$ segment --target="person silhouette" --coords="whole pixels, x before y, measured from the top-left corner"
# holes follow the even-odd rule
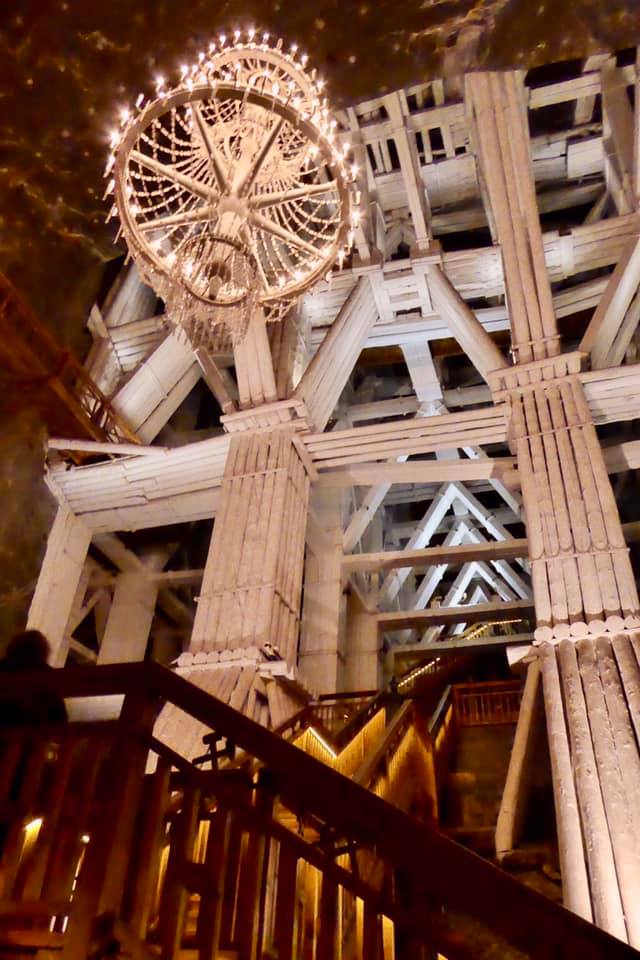
[[[67,714],[64,701],[59,695],[48,691],[32,692],[18,687],[9,694],[0,694],[0,729],[26,725],[60,724],[66,722]],[[18,673],[36,670],[52,670],[48,662],[50,647],[46,638],[39,630],[25,630],[14,635],[9,642],[4,658],[0,662],[0,673]]]

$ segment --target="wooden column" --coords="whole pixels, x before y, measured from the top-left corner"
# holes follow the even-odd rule
[[[558,354],[559,342],[544,254],[529,146],[529,134],[522,72],[470,73],[465,79],[465,98],[474,144],[490,205],[489,216],[493,218],[501,251],[512,336],[512,349],[517,359],[524,362]]]
[[[45,555],[28,616],[28,628],[43,631],[51,646],[50,662],[54,666],[64,666],[67,653],[66,629],[91,539],[91,530],[66,505],[60,505],[48,538]]]
[[[354,591],[347,595],[346,611],[344,685],[344,690],[369,690],[379,688],[381,680],[381,648],[378,634],[376,614],[366,609],[360,597]]]
[[[368,337],[370,331],[377,319],[378,314],[371,287],[364,278],[360,278],[345,303],[297,386],[294,397],[305,402],[311,419],[319,431],[324,430]]]
[[[234,354],[239,396],[238,402],[241,409],[246,409],[275,401],[277,397],[276,385],[270,346],[267,334],[265,317],[263,311],[257,311],[250,319],[245,336],[234,348]]]
[[[310,521],[308,528],[304,589],[304,601],[300,649],[300,668],[309,687],[318,693],[334,692],[342,688],[344,616],[341,575],[342,545],[342,499],[340,491],[326,488],[315,491],[312,497]]]
[[[640,758],[630,704],[636,703],[638,679],[635,645],[640,622],[637,590],[622,527],[603,455],[580,378],[581,354],[567,354],[502,371],[492,382],[504,389],[495,398],[508,400],[511,409],[510,436],[517,453],[527,527],[537,625],[534,636],[542,651],[542,668],[561,861],[567,906],[587,917],[590,909],[597,925],[635,946],[640,942],[640,849],[638,838],[637,794],[640,787]]]
[[[132,571],[120,573],[116,578],[113,597],[105,630],[97,660],[98,664],[139,661],[144,659],[158,594],[158,583],[153,581],[145,572]]]
[[[303,560],[309,486],[309,479],[290,430],[281,429],[266,433],[237,433],[232,438],[222,488],[221,506],[215,522],[189,649],[190,653],[263,648],[269,642],[291,667],[296,663]]]
[[[113,398],[112,403],[115,410],[139,436],[144,443],[151,443],[201,377],[201,371],[190,345],[176,333],[171,333],[136,371]]]
[[[510,434],[517,453],[527,525],[537,622],[536,639],[546,641],[601,635],[606,630],[615,632],[640,626],[638,597],[625,539],[600,444],[578,374],[582,356],[569,353],[545,363],[522,365],[501,373],[497,379],[506,389],[498,397],[508,397],[511,411]]]
[[[534,662],[528,668],[526,681],[521,703],[512,750],[496,826],[495,840],[496,854],[499,860],[516,847],[519,842],[525,813],[528,783],[531,767],[531,761],[536,730],[540,720],[540,663]]]

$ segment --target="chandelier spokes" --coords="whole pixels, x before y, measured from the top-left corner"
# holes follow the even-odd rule
[[[253,305],[262,306],[270,317],[281,317],[295,300],[340,259],[352,241],[354,171],[336,142],[335,130],[314,71],[309,75],[293,47],[285,54],[281,40],[273,47],[250,38],[229,48],[224,37],[190,67],[182,67],[182,80],[170,90],[160,78],[157,97],[133,116],[125,114],[123,135],[114,143],[113,171],[116,205],[129,248],[143,275],[164,299],[169,318],[191,335],[209,328],[239,334]]]

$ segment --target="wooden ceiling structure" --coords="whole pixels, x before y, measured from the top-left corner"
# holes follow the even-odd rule
[[[128,267],[89,321],[95,342],[86,368],[141,446],[53,440],[48,482],[60,505],[29,619],[51,637],[58,666],[72,654],[100,662],[143,659],[151,633],[164,638],[172,629],[188,639],[177,664],[185,677],[266,725],[277,726],[309,690],[374,689],[381,681],[381,643],[394,656],[426,654],[479,621],[511,629],[531,657],[531,639],[542,653],[529,672],[529,686],[544,682],[566,900],[570,908],[637,946],[639,854],[632,836],[634,789],[640,786],[637,715],[628,707],[640,694],[638,596],[610,477],[640,466],[640,442],[631,423],[640,417],[637,328],[640,317],[640,87],[635,59],[627,55],[597,57],[547,73],[476,73],[458,81],[432,81],[361,104],[340,114],[341,137],[354,145],[363,210],[349,263],[317,286],[282,324],[266,328],[262,317],[252,319],[246,339],[231,354],[196,351],[168,326],[153,294]],[[177,526],[216,518],[205,564],[174,561]],[[199,395],[214,416],[201,434],[179,414]],[[175,715],[162,715],[157,736],[183,738],[187,735]],[[579,756],[594,757],[602,790],[599,801]],[[94,462],[71,467],[63,451],[91,454]],[[93,616],[90,642],[73,633]],[[148,540],[139,532],[164,527],[168,536]],[[188,730],[195,752],[202,731]],[[622,771],[624,750],[634,759]]]

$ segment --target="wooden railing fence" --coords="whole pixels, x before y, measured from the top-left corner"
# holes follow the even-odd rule
[[[453,700],[455,719],[458,726],[513,724],[517,723],[522,691],[519,681],[500,681],[474,684],[457,684],[453,686]]]
[[[451,960],[507,954],[509,942],[525,956],[619,960],[636,952],[559,907],[374,794],[377,786],[406,760],[411,708],[405,705],[395,715],[377,749],[349,779],[158,665],[137,664],[62,670],[0,677],[0,697],[21,688],[54,691],[67,697],[125,694],[121,717],[117,722],[3,733],[0,755],[0,808],[3,823],[0,898],[0,942],[11,951],[25,945],[60,951],[61,960],[83,960],[108,956],[212,959],[233,956],[240,960],[386,960],[422,960],[439,952]],[[212,771],[197,768],[153,738],[153,721],[165,701],[237,744],[246,764]]]

